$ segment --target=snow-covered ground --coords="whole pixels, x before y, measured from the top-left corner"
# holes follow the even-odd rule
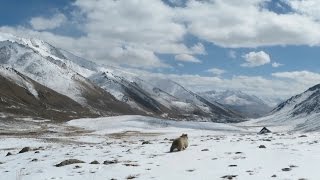
[[[179,122],[140,116],[118,116],[105,118],[73,120],[63,124],[53,124],[49,122],[33,122],[34,124],[41,123],[42,127],[46,126],[46,132],[33,134],[26,132],[22,134],[6,133],[0,135],[0,179],[7,180],[23,179],[21,180],[56,179],[96,180],[105,179],[162,179],[166,180],[173,179],[211,179],[238,179],[242,180],[285,179],[319,179],[320,173],[317,166],[320,159],[320,146],[318,142],[319,133],[309,133],[305,135],[299,132],[293,132],[287,133],[285,127],[269,127],[274,133],[263,135],[255,133],[262,128],[248,124],[222,124],[203,122]],[[189,146],[185,151],[168,153],[172,140],[183,133],[187,133],[189,137]],[[77,159],[85,162],[57,167],[55,165],[67,159]],[[18,153],[22,148],[27,146],[31,147],[31,151],[23,153]],[[101,164],[89,164],[96,159]],[[9,151],[14,155],[6,156]],[[267,148],[258,148],[262,144]],[[30,128],[29,132],[34,132]]]

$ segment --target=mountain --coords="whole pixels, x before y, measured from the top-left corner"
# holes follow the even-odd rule
[[[132,109],[126,104],[116,100],[113,96],[83,76],[83,75],[92,73],[88,69],[82,68],[66,58],[60,51],[60,50],[40,40],[32,39],[24,39],[5,34],[6,35],[1,34],[0,40],[0,65],[4,65],[11,68],[17,72],[50,89],[62,95],[66,96],[79,104],[83,107],[90,109],[91,114],[97,114],[95,116],[125,114],[142,114],[144,113]]]
[[[304,92],[300,94],[296,95],[281,103],[275,108],[272,111],[268,116],[255,120],[255,122],[259,124],[263,124],[271,126],[277,125],[292,126],[293,129],[298,130],[309,131],[320,130],[320,121],[319,123],[320,116],[320,83],[310,88]]]
[[[218,103],[209,101],[175,82],[170,80],[144,78],[111,66],[101,66],[80,57],[76,56],[69,52],[55,47],[43,41],[35,39],[26,39],[7,34],[0,33],[0,65],[8,68],[27,79],[33,84],[37,84],[48,91],[56,92],[56,96],[65,97],[66,102],[58,101],[62,104],[69,103],[75,103],[82,108],[87,110],[79,110],[74,112],[88,112],[88,115],[102,116],[132,114],[148,115],[158,117],[162,117],[183,120],[196,120],[222,122],[237,122],[245,120],[241,115]],[[38,93],[38,88],[31,91],[24,86],[21,86],[29,92]],[[35,98],[41,103],[44,100]],[[47,118],[48,115],[41,115],[41,117]],[[18,84],[11,79],[11,83]]]
[[[177,83],[167,79],[157,79],[155,78],[146,80],[142,79],[144,77],[139,77],[130,73],[126,73],[116,69],[111,70],[107,70],[104,72],[100,72],[89,77],[93,82],[99,85],[107,91],[115,96],[117,99],[127,103],[132,107],[149,112],[149,114],[157,113],[161,113],[162,117],[183,119],[190,120],[216,121],[217,122],[237,122],[244,119],[238,114],[216,103],[211,103],[194,93],[186,89]]]
[[[83,107],[78,103],[71,99],[66,96],[60,94],[38,83],[27,77],[15,70],[9,67],[5,67],[0,65],[0,108],[2,113],[14,114],[24,116],[30,116],[41,117],[49,119],[53,118],[57,120],[72,119],[83,117],[96,117],[97,115],[93,114],[87,108]]]
[[[260,117],[269,113],[272,109],[271,107],[267,105],[264,101],[253,95],[249,95],[240,91],[235,91],[227,90],[225,91],[210,91],[199,93],[200,95],[211,102],[217,102],[235,111],[239,112],[244,116],[250,118],[255,118]]]

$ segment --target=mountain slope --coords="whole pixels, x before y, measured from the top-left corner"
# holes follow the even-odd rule
[[[278,105],[268,116],[255,120],[254,123],[262,124],[271,126],[275,125],[292,126],[292,128],[296,130],[311,131],[320,130],[320,83],[310,88],[304,92],[295,96],[294,96]]]
[[[89,117],[94,117],[98,116],[89,111],[89,109],[83,107],[78,103],[74,101],[66,96],[60,94],[42,85],[23,75],[17,71],[13,69],[8,67],[4,67],[0,65],[0,108],[2,113],[16,114],[23,116],[30,116],[49,119],[58,120],[72,119],[86,116]]]
[[[227,90],[219,92],[215,91],[210,91],[199,93],[204,98],[210,100],[208,101],[218,102],[226,106],[235,111],[239,112],[244,116],[250,118],[257,118],[267,114],[268,113],[273,109],[267,105],[264,101],[255,96],[246,94],[240,91],[235,91]]]

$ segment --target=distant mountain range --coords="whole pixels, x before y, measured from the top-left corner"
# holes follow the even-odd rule
[[[53,46],[43,41],[35,39],[26,39],[7,34],[0,33],[0,78],[1,82],[0,93],[0,112],[11,115],[27,116],[57,120],[67,120],[82,117],[92,117],[131,114],[150,115],[148,116],[162,117],[180,120],[193,120],[223,122],[237,122],[245,120],[244,114],[237,112],[236,108],[231,108],[215,101],[195,93],[187,89],[181,85],[171,80],[154,78],[146,80],[134,74],[112,67],[98,65],[92,62],[76,56],[71,53]]]
[[[264,102],[264,101],[253,95],[249,95],[240,91],[235,91],[228,90],[224,91],[212,91],[202,92],[198,94],[200,95],[211,102],[217,102],[231,109],[240,113],[245,117],[253,118],[257,118],[265,115],[271,111],[273,107],[271,107]]]

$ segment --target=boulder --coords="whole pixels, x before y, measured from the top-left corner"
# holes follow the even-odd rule
[[[265,127],[263,127],[258,134],[264,134],[271,133],[271,131]]]
[[[61,167],[67,165],[81,163],[85,163],[85,162],[80,160],[74,159],[67,159],[69,160],[65,160],[60,163],[55,165],[57,167]]]

